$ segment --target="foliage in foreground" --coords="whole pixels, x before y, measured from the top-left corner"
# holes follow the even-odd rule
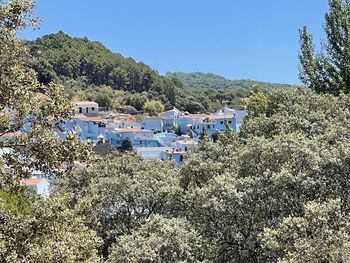
[[[22,215],[16,215],[9,211],[0,204],[1,223],[0,226],[0,262],[27,262],[48,263],[99,262],[99,257],[97,252],[97,248],[101,242],[94,230],[89,229],[85,226],[83,217],[78,214],[77,211],[68,205],[71,198],[62,196],[53,196],[46,200],[38,200],[32,212]]]
[[[33,171],[38,171],[54,177],[60,174],[62,170],[70,170],[77,161],[86,162],[90,154],[88,145],[84,142],[80,142],[75,134],[68,134],[64,140],[59,140],[54,131],[55,123],[62,118],[68,118],[72,112],[72,106],[62,92],[63,88],[55,82],[45,85],[38,84],[35,72],[27,66],[31,58],[23,42],[17,38],[18,31],[34,24],[36,20],[32,15],[33,1],[21,0],[0,1],[0,146],[1,150],[0,189],[0,262],[46,262],[99,262],[97,251],[100,241],[95,231],[85,226],[83,218],[78,216],[76,208],[69,205],[69,199],[66,195],[58,196],[53,196],[46,200],[38,198],[28,192],[21,186],[20,181],[31,177]]]
[[[93,215],[87,222],[105,242],[99,252],[111,263],[121,257],[127,253],[138,262],[303,262],[301,258],[308,258],[310,262],[336,262],[346,262],[349,251],[347,229],[350,206],[350,159],[350,123],[350,98],[347,94],[337,97],[330,95],[320,95],[304,90],[295,90],[291,92],[262,92],[257,89],[247,104],[258,110],[244,122],[240,138],[219,136],[217,143],[203,141],[196,150],[189,155],[181,167],[175,169],[166,162],[152,162],[127,155],[111,156],[88,169],[75,173],[57,183],[56,191],[73,192],[75,201],[90,200],[91,206],[86,213]],[[196,233],[197,241],[188,242],[193,237],[181,234],[188,225]],[[316,252],[312,248],[321,248],[326,241],[329,249]],[[162,235],[177,230],[170,236],[176,239],[173,244],[170,237],[165,239]],[[168,224],[181,224],[170,230]],[[127,247],[138,247],[131,253]],[[186,247],[179,248],[179,243]],[[150,228],[149,224],[158,226]]]

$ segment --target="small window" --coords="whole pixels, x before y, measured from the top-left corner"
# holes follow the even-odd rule
[[[199,130],[199,125],[197,125],[197,129]]]
[[[233,122],[229,121],[227,122],[230,124]]]
[[[220,124],[223,124],[225,122],[221,121],[220,120]]]
[[[91,107],[91,110],[94,111],[95,111],[95,107]]]
[[[79,113],[82,113],[82,107],[79,107]]]
[[[210,129],[210,125],[207,125],[207,128]]]

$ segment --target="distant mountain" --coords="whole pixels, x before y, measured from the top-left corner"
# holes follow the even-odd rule
[[[31,53],[35,59],[35,63],[31,66],[38,72],[39,82],[48,83],[55,79],[62,78],[78,80],[83,80],[89,84],[100,85],[108,85],[116,89],[122,89],[135,91],[139,92],[151,90],[163,77],[149,66],[141,62],[137,62],[131,58],[127,58],[118,53],[115,53],[106,48],[102,43],[95,41],[91,41],[85,38],[72,37],[61,31],[53,34],[46,35],[33,41],[28,41],[27,43]]]
[[[111,51],[101,43],[84,38],[70,36],[62,32],[46,35],[33,41],[26,41],[27,45],[33,58],[29,64],[38,74],[38,80],[46,85],[52,81],[57,81],[64,86],[68,97],[72,99],[93,100],[98,102],[100,106],[110,109],[115,109],[125,105],[129,105],[143,111],[146,101],[159,101],[165,106],[174,106],[182,110],[192,113],[205,112],[215,112],[225,106],[242,109],[241,99],[248,96],[253,85],[258,82],[263,88],[289,88],[294,86],[253,81],[249,80],[230,80],[218,75],[199,73],[169,73],[163,76],[146,64]]]
[[[294,88],[297,86],[286,84],[272,83],[250,80],[231,80],[215,74],[211,73],[206,73],[196,72],[192,73],[176,72],[169,72],[165,75],[174,77],[178,79],[182,83],[184,87],[191,88],[213,88],[217,89],[222,88],[222,89],[235,88],[240,88],[251,89],[254,84],[259,84],[263,88]]]

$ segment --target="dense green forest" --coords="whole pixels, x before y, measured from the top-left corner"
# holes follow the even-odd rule
[[[67,92],[62,85],[66,80],[61,76],[46,85],[39,82],[36,72],[29,66],[38,63],[37,57],[32,60],[25,43],[17,38],[19,30],[37,24],[32,15],[33,5],[30,0],[11,0],[0,4],[0,121],[0,148],[7,152],[1,156],[0,183],[0,263],[68,263],[83,262],[96,263],[195,263],[250,262],[303,263],[350,263],[350,91],[348,70],[350,34],[342,34],[350,31],[350,1],[330,0],[325,22],[326,38],[322,52],[313,53],[311,37],[305,27],[301,32],[301,77],[309,89],[265,90],[256,86],[242,102],[250,114],[244,121],[239,135],[229,130],[218,135],[215,142],[203,133],[198,146],[186,155],[183,165],[177,166],[171,161],[142,159],[132,154],[115,152],[103,157],[94,155],[88,142],[80,141],[73,131],[62,141],[54,132],[55,122],[70,117],[72,110],[70,101],[64,96]],[[21,185],[21,180],[30,178],[35,170],[51,176],[52,184],[50,197],[42,198]],[[32,129],[25,133],[16,133],[29,121]],[[81,81],[70,76],[67,81]],[[10,141],[2,136],[14,135]]]
[[[105,47],[101,43],[83,38],[72,37],[62,32],[47,35],[27,43],[34,60],[31,66],[37,71],[39,83],[47,84],[54,80],[63,84],[70,98],[95,100],[103,107],[116,108],[122,105],[132,105],[138,110],[143,110],[147,101],[157,101],[166,106],[175,106],[190,113],[203,112],[213,112],[225,106],[241,109],[242,105],[240,99],[249,95],[249,91],[254,84],[258,83],[264,88],[276,88],[291,87],[287,85],[264,83],[245,80],[239,81],[231,81],[215,75],[197,73],[193,74],[175,73],[163,76],[144,63],[135,61],[131,58],[125,58],[120,54],[112,52]]]
[[[208,89],[212,88],[217,89],[233,89],[231,88],[239,89],[241,88],[246,89],[250,89],[257,84],[261,87],[265,89],[276,88],[274,89],[292,88],[296,88],[296,86],[292,85],[285,84],[271,83],[264,82],[251,80],[231,80],[215,74],[211,73],[206,73],[196,72],[192,73],[176,72],[169,72],[165,75],[168,76],[174,77],[182,83],[185,88],[203,88]]]

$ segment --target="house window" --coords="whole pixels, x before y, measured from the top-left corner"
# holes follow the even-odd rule
[[[87,106],[86,109],[86,113],[90,112],[89,111]]]
[[[210,129],[210,125],[207,125],[207,128]]]
[[[199,125],[197,125],[197,129],[199,130]]]
[[[79,107],[79,113],[82,113],[82,107]]]
[[[93,107],[90,108],[92,109],[90,110],[95,111],[95,108]]]
[[[229,121],[227,122],[230,124],[233,122]]]
[[[223,124],[225,122],[221,121],[220,120],[220,124]]]

